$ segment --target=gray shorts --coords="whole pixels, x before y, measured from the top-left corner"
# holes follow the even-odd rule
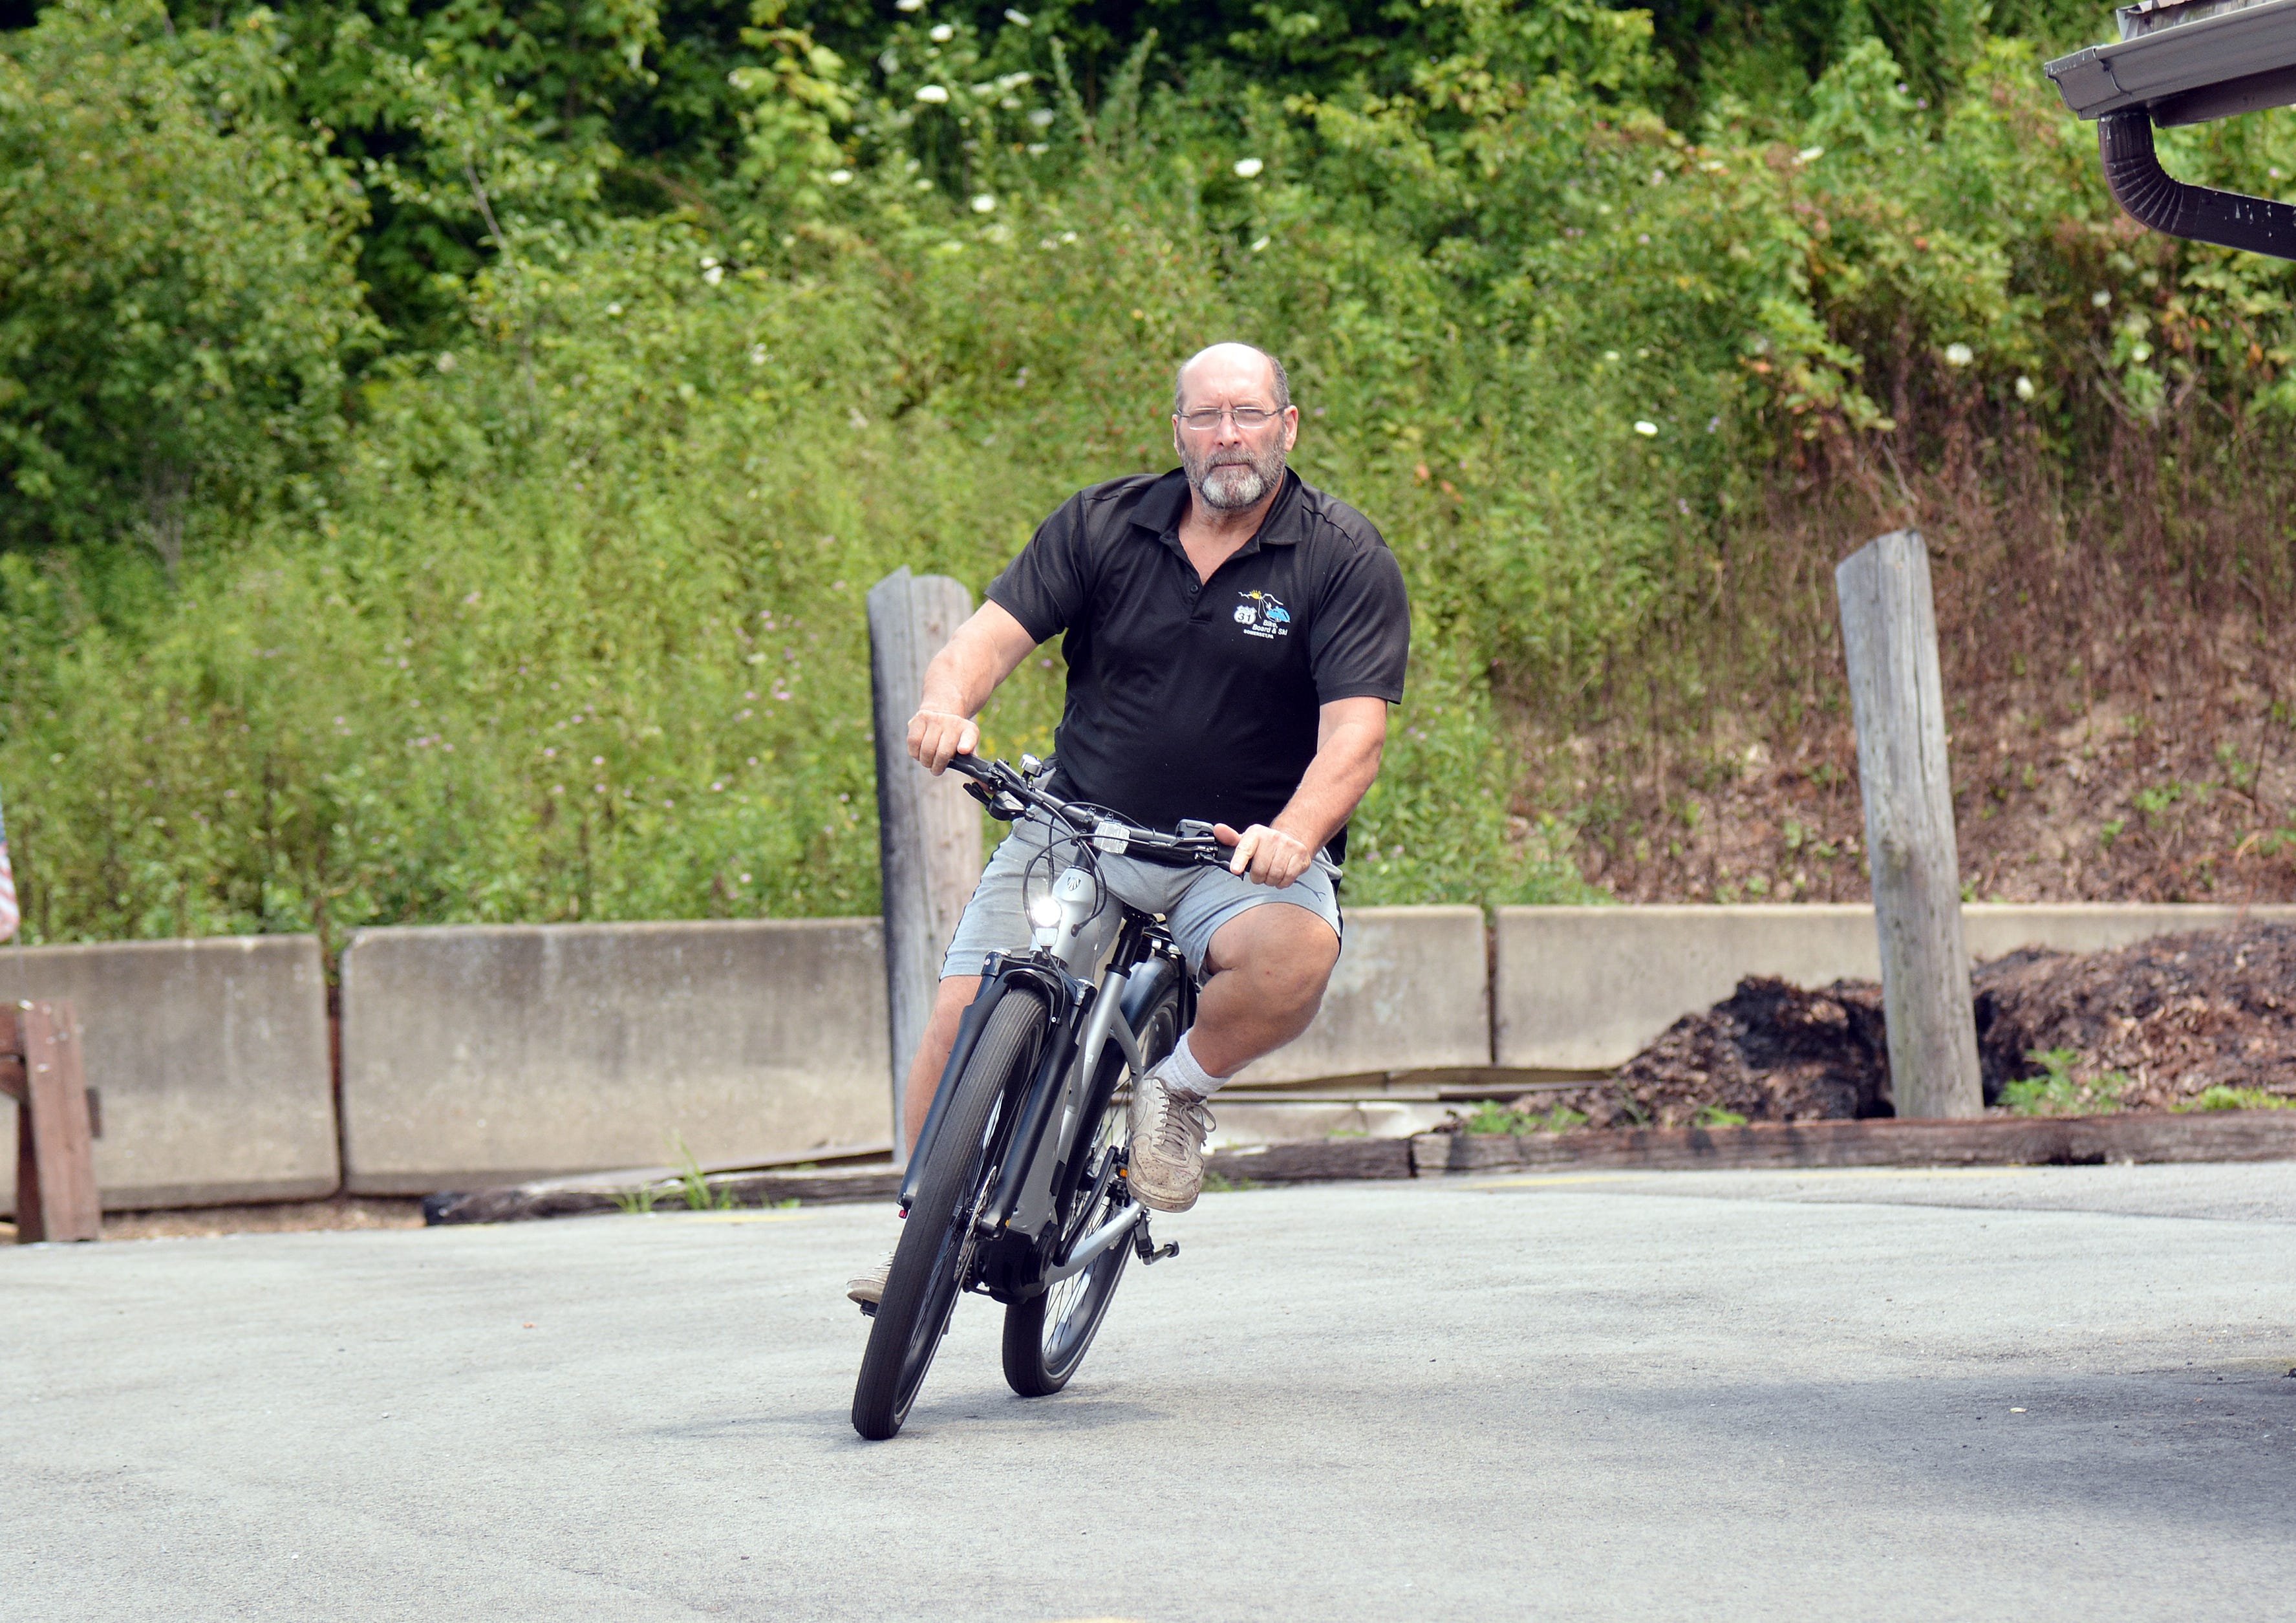
[[[1340,935],[1343,926],[1335,888],[1336,868],[1320,852],[1306,873],[1287,888],[1268,888],[1220,867],[1170,868],[1119,857],[1100,856],[1097,868],[1113,896],[1137,909],[1164,915],[1168,930],[1199,979],[1214,934],[1226,922],[1259,905],[1286,904],[1311,911]],[[1073,846],[1061,844],[1050,865],[1038,859],[1032,876],[1027,871],[1046,847],[1051,824],[1040,813],[1020,818],[992,856],[959,922],[940,971],[942,977],[980,975],[991,951],[1026,955],[1032,935],[1024,913],[1023,880],[1028,875],[1029,898],[1041,895],[1051,881],[1073,864]]]

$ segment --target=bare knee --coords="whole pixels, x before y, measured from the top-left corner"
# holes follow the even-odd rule
[[[1256,908],[1225,925],[1214,937],[1210,960],[1216,973],[1234,973],[1250,988],[1253,1002],[1268,1015],[1292,1015],[1302,1030],[1317,1011],[1340,952],[1337,935],[1321,917],[1304,909],[1272,905]]]
[[[1272,960],[1258,966],[1253,977],[1255,988],[1271,1012],[1281,1012],[1292,1016],[1302,1030],[1314,1020],[1329,981],[1332,965],[1305,961],[1293,955]]]

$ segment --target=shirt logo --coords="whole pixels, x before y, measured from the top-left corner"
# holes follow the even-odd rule
[[[1239,594],[1242,600],[1234,611],[1234,619],[1248,635],[1265,640],[1288,635],[1291,613],[1279,599],[1270,594],[1255,590]]]

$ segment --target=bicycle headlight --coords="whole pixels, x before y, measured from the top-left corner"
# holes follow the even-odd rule
[[[1040,929],[1048,929],[1057,926],[1062,920],[1062,908],[1061,903],[1051,895],[1039,898],[1029,905],[1028,915],[1032,925]]]

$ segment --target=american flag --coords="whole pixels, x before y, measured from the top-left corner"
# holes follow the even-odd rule
[[[6,840],[4,818],[0,818],[0,941],[5,941],[15,935],[20,921],[20,909]]]

